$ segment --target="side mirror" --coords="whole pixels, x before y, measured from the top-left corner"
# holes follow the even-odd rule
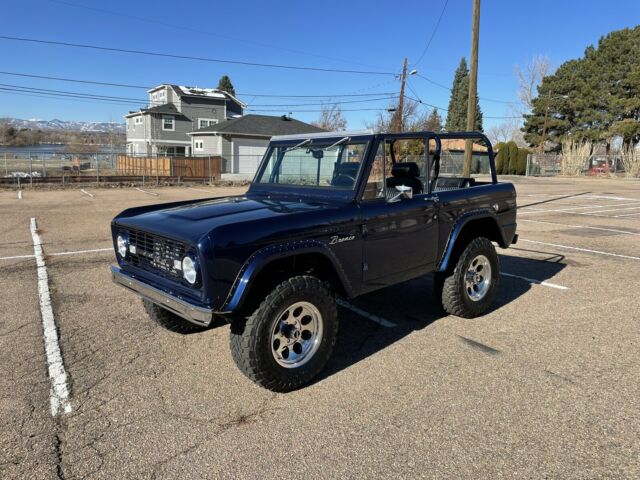
[[[389,203],[394,203],[399,201],[404,198],[407,199],[412,199],[413,195],[413,188],[403,185],[399,185],[395,187],[395,188],[398,193],[393,196],[386,201]]]

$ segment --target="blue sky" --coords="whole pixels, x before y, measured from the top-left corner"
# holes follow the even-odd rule
[[[445,0],[356,2],[326,0],[314,2],[275,1],[170,1],[24,0],[4,3],[0,35],[22,37],[233,60],[328,68],[399,72],[405,55],[411,64],[418,60],[432,32]],[[219,76],[229,74],[241,99],[253,106],[272,104],[293,104],[293,100],[257,98],[250,94],[321,95],[399,91],[399,82],[391,75],[368,75],[282,70],[123,54],[0,40],[1,71],[140,85],[168,83],[216,87]],[[547,55],[555,66],[581,55],[587,45],[594,44],[608,31],[635,26],[640,18],[640,3],[636,0],[610,0],[604,5],[594,0],[540,0],[533,2],[498,0],[482,0],[478,89],[481,97],[511,101],[516,99],[517,83],[513,70],[538,54]],[[468,56],[470,48],[471,0],[449,0],[443,19],[426,55],[416,68],[420,74],[450,86],[454,70],[462,56]],[[0,116],[28,118],[99,121],[122,121],[123,114],[141,104],[134,102],[129,106],[31,97],[0,91]],[[0,84],[146,99],[144,90],[88,85],[16,77],[0,74]],[[447,108],[449,92],[414,75],[409,84],[424,102]],[[345,111],[353,109],[384,109],[390,100],[343,105],[350,129],[358,129],[375,117],[377,111]],[[506,104],[480,101],[486,118],[511,115]],[[318,106],[272,107],[274,115]],[[307,121],[317,118],[318,112],[294,113],[294,117]],[[485,118],[485,129],[503,120]]]

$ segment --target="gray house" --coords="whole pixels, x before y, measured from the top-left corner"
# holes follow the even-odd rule
[[[284,135],[320,132],[325,130],[286,116],[272,116],[249,114],[210,125],[190,132],[192,153],[196,156],[222,156],[222,172],[251,176],[256,172],[258,164],[265,152],[270,139],[273,135]]]
[[[190,155],[192,142],[187,133],[242,115],[245,105],[232,95],[219,90],[163,84],[148,91],[150,106],[125,115],[126,123],[127,153],[145,155]]]

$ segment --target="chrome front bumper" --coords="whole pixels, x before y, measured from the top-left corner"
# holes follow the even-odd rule
[[[183,300],[170,295],[162,291],[133,278],[125,273],[118,266],[111,266],[110,269],[113,282],[126,288],[136,293],[142,297],[197,325],[207,326],[211,323],[213,316],[213,312],[211,309],[195,306]]]

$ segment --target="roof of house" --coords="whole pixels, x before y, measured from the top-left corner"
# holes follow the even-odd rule
[[[239,104],[244,108],[246,105],[230,93],[218,89],[210,88],[193,87],[187,86],[169,85],[179,97],[199,97],[223,99],[229,99]],[[150,92],[154,90],[153,88]]]
[[[191,132],[190,135],[224,134],[227,135],[246,135],[266,137],[271,137],[276,135],[299,134],[304,133],[323,132],[324,130],[320,128],[304,122],[285,116],[271,116],[263,115],[249,114],[244,116],[231,119]]]

